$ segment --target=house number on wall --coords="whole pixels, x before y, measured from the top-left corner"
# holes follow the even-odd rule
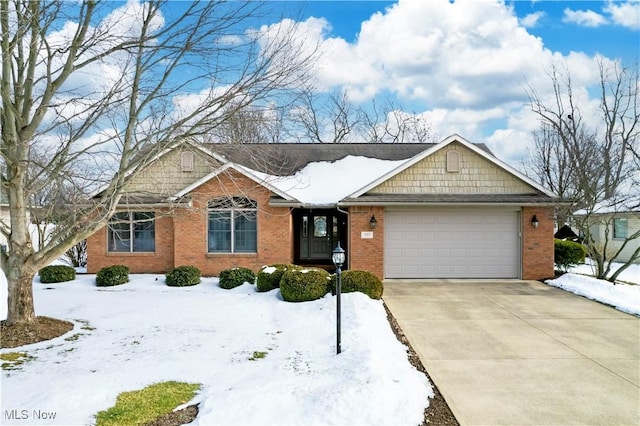
[[[361,239],[373,239],[373,231],[362,231],[361,234]]]

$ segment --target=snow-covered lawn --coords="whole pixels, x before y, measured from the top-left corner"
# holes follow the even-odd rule
[[[633,264],[626,269],[619,275],[618,279],[620,282],[633,283],[640,285],[640,264]],[[596,267],[588,257],[584,264],[575,266],[570,268],[569,272],[579,274],[592,276],[595,275]],[[611,271],[616,271],[623,264],[619,263],[612,263]]]
[[[570,269],[570,273],[565,274],[558,278],[553,280],[547,280],[545,283],[603,303],[613,306],[617,309],[631,314],[640,315],[640,265],[634,264],[620,274],[619,280],[633,284],[616,283],[615,285],[608,281],[593,278],[594,272],[593,266],[588,262],[583,265],[576,266]],[[620,264],[614,264],[613,267],[618,268]]]
[[[45,424],[78,425],[91,424],[96,413],[114,405],[116,396],[123,391],[141,389],[152,383],[171,380],[201,383],[204,387],[192,403],[200,403],[200,411],[194,425],[253,425],[366,424],[419,425],[433,390],[426,377],[413,368],[407,360],[406,347],[397,341],[387,321],[383,304],[359,293],[344,294],[342,302],[342,354],[336,356],[336,318],[335,297],[329,295],[317,301],[293,304],[282,301],[279,290],[259,294],[253,286],[246,284],[232,290],[219,289],[216,278],[204,278],[202,284],[186,288],[171,288],[164,285],[164,275],[130,275],[131,281],[123,286],[97,289],[94,275],[82,275],[72,282],[42,285],[35,278],[34,293],[37,314],[70,320],[77,324],[72,332],[57,339],[1,352],[26,352],[34,358],[15,370],[2,371],[1,424]],[[55,413],[55,419],[38,420],[33,416],[42,412]],[[252,360],[254,352],[266,352],[266,357]],[[6,300],[6,281],[2,283],[2,301]],[[29,418],[17,420],[24,413]],[[4,305],[0,314],[7,315]]]

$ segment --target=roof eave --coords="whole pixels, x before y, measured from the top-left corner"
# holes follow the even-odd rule
[[[445,206],[462,206],[466,207],[489,206],[500,207],[511,206],[515,206],[519,207],[524,206],[535,206],[546,207],[559,205],[555,202],[474,202],[435,202],[403,201],[382,201],[378,202],[372,201],[342,201],[337,204],[342,207],[359,206],[394,206],[417,207],[423,207],[428,206],[432,207]]]
[[[337,207],[339,204],[334,202],[330,203],[305,203],[300,201],[294,200],[273,200],[273,199],[269,201],[269,206],[276,207],[304,208],[311,209],[332,209]]]

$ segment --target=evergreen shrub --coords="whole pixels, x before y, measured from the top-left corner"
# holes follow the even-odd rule
[[[224,289],[232,289],[241,285],[246,282],[254,285],[256,277],[253,271],[247,268],[241,267],[233,268],[221,271],[219,275],[219,286]]]
[[[570,267],[575,265],[584,263],[587,252],[586,248],[580,243],[567,240],[554,239],[554,262],[562,272],[567,272]]]
[[[383,292],[383,285],[380,279],[370,272],[361,270],[346,270],[341,273],[341,293],[358,292],[364,293],[373,299],[381,299]],[[331,278],[330,286],[332,294],[336,294],[337,276],[335,273]]]
[[[103,268],[97,273],[96,278],[96,284],[100,287],[121,285],[129,281],[129,268],[124,265],[115,265]]]
[[[201,279],[201,272],[196,266],[179,266],[168,272],[165,276],[165,281],[168,286],[180,287],[185,286],[190,286],[195,285],[200,283]]]
[[[64,265],[51,265],[43,268],[39,271],[40,281],[42,283],[56,283],[74,280],[76,276],[76,272],[74,268],[70,266]]]
[[[257,291],[262,292],[266,292],[280,287],[280,282],[283,275],[287,270],[298,268],[298,266],[290,264],[270,264],[262,267],[258,273],[256,283]]]
[[[317,268],[296,268],[285,271],[280,282],[280,290],[284,300],[290,302],[300,302],[316,300],[327,294],[330,279],[330,275],[327,271]]]

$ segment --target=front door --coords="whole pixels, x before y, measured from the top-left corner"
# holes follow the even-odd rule
[[[331,256],[332,248],[332,241],[334,237],[333,233],[334,225],[333,227],[334,217],[331,215],[321,214],[323,215],[309,215],[309,236],[308,240],[309,250],[309,258],[314,259],[323,259]]]
[[[332,251],[337,245],[339,241],[344,249],[346,241],[346,216],[338,211],[321,209],[323,210],[301,210],[296,213],[296,242],[297,260],[303,263],[331,263]]]

